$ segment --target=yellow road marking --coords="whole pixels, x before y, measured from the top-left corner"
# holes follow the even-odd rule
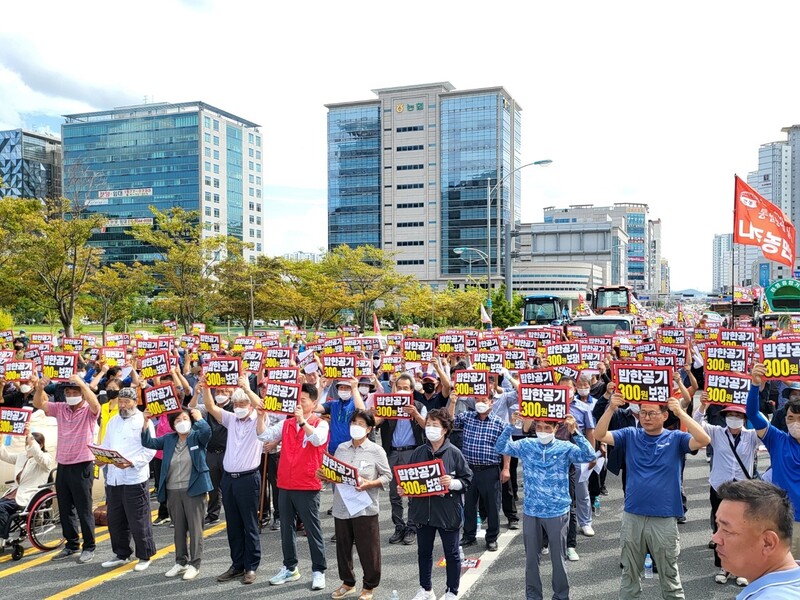
[[[106,573],[83,582],[72,587],[57,593],[44,600],[63,600],[71,597],[103,584],[104,582],[112,580],[133,569],[138,561],[133,561],[129,563],[113,569]],[[161,558],[175,551],[175,545],[172,544],[156,552],[150,561],[154,561]],[[204,531],[202,536],[205,538],[225,529],[227,523],[223,521],[218,524]]]

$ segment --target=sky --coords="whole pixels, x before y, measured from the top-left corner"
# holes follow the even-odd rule
[[[684,0],[665,2],[575,0],[570,2],[442,0],[414,3],[350,0],[294,3],[230,0],[42,1],[10,3],[2,9],[6,26],[0,46],[0,129],[23,127],[58,131],[64,114],[142,103],[201,100],[260,124],[263,133],[268,254],[318,250],[327,245],[327,176],[326,103],[374,99],[371,89],[447,81],[460,90],[503,85],[522,107],[522,163],[550,158],[552,166],[522,170],[522,222],[542,222],[542,207],[641,201],[650,205],[650,218],[662,218],[663,255],[671,265],[672,289],[711,289],[713,234],[732,231],[733,176],[757,169],[758,145],[786,138],[780,128],[800,122],[800,77],[795,77],[797,50],[791,26],[800,16],[800,3],[792,1]]]

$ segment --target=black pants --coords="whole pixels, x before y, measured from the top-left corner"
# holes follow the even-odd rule
[[[355,545],[364,573],[362,585],[365,591],[373,590],[379,585],[381,574],[381,553],[378,515],[345,519],[334,519],[336,539],[336,549],[339,577],[345,586],[354,587],[356,583],[356,579],[353,566],[353,546]]]
[[[9,533],[11,518],[13,514],[23,509],[18,506],[15,500],[11,499],[2,499],[0,502],[0,538],[6,539],[9,537]]]
[[[227,523],[227,534],[233,568],[237,570],[256,571],[260,563],[261,551],[258,524],[258,506],[261,481],[260,474],[257,470],[255,472],[235,478],[226,472],[223,476],[221,488]]]
[[[432,587],[433,548],[437,531],[441,539],[446,563],[446,584],[447,590],[457,595],[461,576],[461,562],[459,548],[459,530],[447,530],[427,525],[422,525],[416,527],[417,537],[419,580],[420,586],[426,590],[431,591]]]
[[[59,507],[62,532],[66,541],[66,548],[75,552],[80,548],[78,530],[79,521],[83,540],[83,550],[94,551],[95,547],[95,524],[92,507],[92,488],[94,477],[94,463],[91,461],[66,465],[58,464],[55,485]]]
[[[403,499],[397,492],[397,484],[394,476],[390,482],[389,488],[392,519],[396,529],[410,529],[411,525],[408,526],[404,518]],[[392,470],[397,466],[409,464],[414,448],[408,450],[398,451],[394,449],[389,453],[388,458],[389,465]]]
[[[319,512],[321,492],[313,490],[291,490],[281,489],[279,495],[281,510],[281,540],[284,566],[291,571],[298,565],[296,537],[294,524],[296,516],[300,518],[304,526],[312,562],[312,571],[324,573],[327,568],[324,539],[321,528]]]
[[[106,493],[108,512],[108,528],[111,540],[112,551],[118,558],[127,559],[135,552],[131,548],[131,538],[133,538],[136,558],[142,561],[148,561],[156,552],[150,515],[150,506],[148,482],[144,482],[140,484],[124,485],[106,485]]]
[[[517,493],[517,477],[518,459],[515,457],[510,457],[510,479],[506,483],[502,484],[501,496],[503,513],[509,522],[519,521],[514,495]]]
[[[219,453],[212,451],[208,451],[206,455],[206,459],[212,484],[212,489],[209,493],[208,507],[207,512],[207,518],[214,520],[219,518],[222,505],[222,499],[220,487],[223,475],[223,469],[222,465],[224,457],[224,452]]]
[[[157,495],[162,467],[162,459],[155,457],[152,460],[154,483],[154,490]],[[167,503],[159,502],[159,506],[157,518],[162,519],[169,517],[169,513]]]
[[[472,466],[473,474],[473,479],[465,494],[464,519],[464,540],[471,540],[476,538],[477,527],[478,505],[479,499],[483,501],[488,519],[488,525],[486,535],[486,544],[496,542],[499,532],[500,465],[496,465],[487,468]]]

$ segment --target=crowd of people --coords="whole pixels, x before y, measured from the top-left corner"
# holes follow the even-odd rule
[[[8,536],[9,514],[22,509],[57,464],[56,487],[65,545],[52,560],[89,563],[96,551],[92,488],[96,476],[103,479],[112,552],[101,565],[109,569],[135,561],[134,571],[146,571],[156,553],[153,526],[174,526],[175,560],[165,577],[192,580],[201,573],[204,528],[219,522],[223,507],[231,566],[215,580],[256,584],[262,555],[260,531],[265,527],[280,534],[281,569],[267,581],[273,587],[299,581],[297,535],[307,536],[311,562],[310,590],[326,590],[326,542],[321,525],[322,510],[332,516],[339,583],[329,597],[372,600],[381,581],[383,543],[417,545],[419,588],[413,600],[457,599],[464,549],[483,543],[487,552],[497,552],[500,531],[523,528],[525,598],[542,600],[547,594],[539,569],[543,555],[552,561],[552,599],[570,598],[569,562],[579,561],[578,536],[595,536],[592,519],[597,498],[606,494],[606,472],[621,476],[625,507],[620,517],[620,599],[640,598],[647,561],[651,561],[664,599],[685,599],[679,568],[680,530],[687,508],[682,478],[687,456],[705,448],[709,454],[709,506],[714,530],[709,533],[717,584],[733,581],[744,589],[739,598],[800,598],[800,567],[793,559],[800,554],[800,385],[766,375],[763,364],[754,360],[746,405],[712,403],[704,389],[704,360],[689,340],[683,364],[676,366],[666,402],[627,402],[613,376],[615,364],[628,361],[615,346],[594,368],[581,369],[577,378],[560,372],[556,384],[568,388],[569,412],[560,418],[531,418],[522,409],[520,372],[504,367],[489,372],[487,395],[456,394],[455,373],[473,369],[469,353],[436,355],[428,362],[383,371],[383,358],[394,350],[386,345],[360,355],[374,366],[368,376],[327,379],[319,355],[300,369],[297,405],[287,413],[265,411],[266,371],[239,374],[236,385],[210,386],[204,376],[204,359],[190,349],[172,348],[173,366],[162,377],[143,377],[137,355],[129,352],[125,363],[111,367],[97,355],[82,354],[77,372],[58,384],[35,372],[28,382],[2,382],[5,406],[32,406],[58,421],[56,458],[49,457],[42,434],[25,429],[25,453],[13,455],[0,445],[0,459],[15,465],[16,484],[0,502],[0,547]],[[395,469],[441,460],[440,493],[419,495],[400,484]],[[171,382],[180,406],[168,414],[152,415],[143,401],[145,390]],[[376,414],[377,395],[389,393],[410,395],[397,419]],[[323,464],[326,454],[358,470],[356,482],[335,484]],[[437,533],[447,563],[443,595],[434,591],[433,554]],[[387,490],[394,532],[382,541],[379,526],[382,492]],[[125,460],[97,468],[91,445],[118,452]],[[770,453],[771,469],[766,475],[757,471],[757,450],[762,443]],[[529,370],[550,370],[546,352],[530,356]],[[156,520],[151,519],[151,477],[159,505]],[[21,357],[30,340],[17,338],[14,348]],[[353,560],[354,547],[363,572],[359,586]]]

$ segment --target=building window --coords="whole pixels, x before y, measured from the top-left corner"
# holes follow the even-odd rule
[[[399,228],[420,227],[424,226],[424,222],[398,222],[396,226]]]
[[[215,174],[219,174],[220,172],[220,168],[219,164],[214,164],[213,167],[213,171]]]
[[[257,163],[256,166],[256,172],[260,173],[262,171],[262,167],[260,163]]]
[[[207,216],[211,216],[211,207],[206,206],[204,210],[204,214]]]
[[[414,260],[398,260],[396,264],[399,266],[412,265],[422,265],[424,264],[424,260],[420,259],[416,259]]]
[[[257,176],[256,179],[256,184],[260,186],[262,183],[262,178],[259,176]]]
[[[410,145],[408,146],[398,146],[396,150],[398,151],[396,152],[413,151],[422,150],[424,149],[424,145]]]
[[[206,191],[204,194],[204,200],[207,202],[211,202],[211,192]]]
[[[215,218],[219,218],[220,216],[220,210],[217,208],[216,207],[213,211],[213,215]]]
[[[213,143],[215,146],[219,146],[219,136],[213,136]]]
[[[400,241],[396,242],[396,246],[400,247],[415,246],[423,246],[424,242],[420,240],[416,240],[414,241]]]
[[[399,133],[418,131],[423,131],[425,126],[421,125],[416,125],[418,126],[414,126],[400,127],[396,128],[396,132]]]
[[[211,134],[207,132],[205,133],[204,134],[204,142],[207,143],[211,143]]]
[[[395,188],[399,190],[414,189],[422,189],[424,188],[424,184],[420,183],[415,183],[411,184],[398,184]]]
[[[423,202],[415,202],[413,203],[400,203],[396,205],[396,209],[400,209],[421,208],[425,206]]]
[[[252,211],[254,210],[254,202],[250,202],[249,205],[249,210]]]
[[[254,168],[254,161],[248,161],[248,168],[251,170],[255,169]]]
[[[248,189],[248,193],[250,197],[254,196],[255,191],[253,187],[251,187]]]
[[[256,218],[256,223],[257,225],[261,225],[262,223],[261,218],[260,216]]]
[[[250,228],[249,231],[249,237],[255,237],[254,233],[254,229],[252,228]]]
[[[216,120],[216,118],[213,122],[213,130],[215,131],[219,131],[219,127],[220,125],[219,120]]]
[[[261,160],[261,151],[256,151],[256,158],[257,160]]]
[[[249,174],[248,179],[249,183],[254,183],[255,178],[253,174]]]
[[[204,156],[210,158],[211,156],[211,150],[209,147],[205,147],[204,150]]]
[[[256,231],[256,237],[260,239],[262,237],[260,228],[257,230]]]
[[[211,121],[210,117],[206,116],[204,116],[204,127],[206,128],[210,128],[211,126]]]
[[[248,143],[253,144],[254,142],[254,134],[252,133],[248,133]]]
[[[220,181],[218,178],[214,178],[213,188],[219,188],[220,186]]]
[[[255,153],[255,152],[253,148],[249,148],[248,151],[248,155],[249,157],[253,157]]]
[[[204,170],[208,172],[212,171],[211,170],[211,165],[210,161],[205,161],[204,164]]]
[[[261,243],[257,243],[256,246],[256,250],[257,252],[261,252],[262,250],[262,245]]]
[[[258,203],[256,205],[256,212],[261,212],[261,205],[262,204]]]
[[[261,147],[261,140],[260,136],[256,136],[256,145],[257,147]]]
[[[255,217],[252,215],[250,215],[249,218],[249,223],[253,224],[255,221]]]
[[[220,232],[220,224],[218,223],[214,223],[213,226],[213,230],[216,232]]]
[[[204,184],[207,186],[211,186],[211,177],[209,176],[205,176],[204,179]]]
[[[215,160],[219,160],[220,158],[220,154],[218,150],[214,150],[213,153],[213,157]]]
[[[398,165],[395,169],[399,171],[414,170],[420,170],[424,168],[424,164],[413,164],[409,165]]]
[[[214,194],[213,197],[213,202],[215,203],[219,203],[220,201],[220,195],[218,194]]]
[[[262,193],[261,189],[256,189],[256,196],[257,198],[261,198],[262,197]]]

